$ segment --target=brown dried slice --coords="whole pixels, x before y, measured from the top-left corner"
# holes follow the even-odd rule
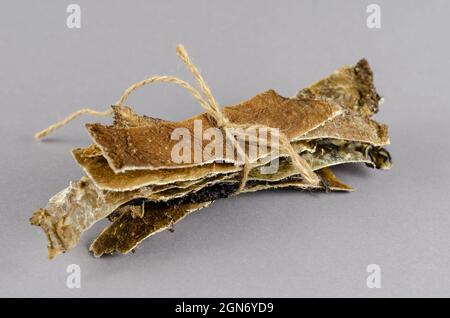
[[[222,163],[214,163],[188,168],[149,170],[133,170],[120,173],[116,173],[111,169],[106,160],[99,152],[94,150],[96,146],[91,146],[87,148],[78,148],[73,150],[72,153],[76,161],[83,169],[86,174],[93,180],[97,187],[103,190],[118,191],[128,191],[133,190],[150,185],[160,185],[197,180],[216,175],[233,173],[241,171],[243,167],[232,164]],[[296,142],[293,146],[296,151],[301,152],[314,150],[310,143],[306,142]],[[266,163],[267,160],[262,159],[254,166],[259,166]],[[91,154],[95,152],[96,156]]]
[[[72,152],[76,160],[86,173],[95,183],[101,189],[115,191],[127,191],[137,189],[147,185],[160,185],[182,181],[196,180],[219,174],[230,173],[240,171],[241,167],[230,164],[221,163],[223,164],[214,163],[192,168],[169,169],[149,170],[140,170],[128,171],[120,173],[116,173],[112,170],[103,156],[89,157],[84,155],[84,149],[74,149]]]
[[[122,128],[117,125],[107,126],[99,124],[88,124],[87,129],[96,145],[100,148],[104,156],[115,173],[123,172],[128,170],[174,168],[190,167],[222,160],[231,163],[237,162],[234,155],[225,153],[223,155],[217,154],[210,160],[183,164],[174,163],[171,158],[171,151],[178,141],[171,139],[171,135],[175,128],[186,128],[190,132],[190,136],[194,136],[194,120],[201,120],[203,132],[209,128],[214,127],[205,113],[180,122],[172,122],[160,120],[153,120],[151,124],[135,127]],[[226,107],[222,110],[231,123],[242,125],[263,125],[269,127],[279,128],[290,140],[298,137],[320,126],[341,113],[341,107],[331,101],[285,98],[270,90],[235,106]],[[208,142],[196,139],[192,142],[197,143],[202,151]],[[194,158],[194,150],[191,148],[191,158]],[[265,153],[261,153],[259,157],[264,157]],[[121,108],[114,108],[115,112]]]
[[[90,250],[98,257],[103,255],[118,252],[125,254],[131,251],[144,240],[149,237],[171,227],[189,214],[209,205],[216,199],[226,197],[233,193],[238,186],[238,181],[233,184],[219,185],[220,189],[213,189],[208,194],[208,190],[192,199],[193,201],[204,200],[204,202],[191,202],[185,198],[186,202],[181,201],[176,204],[172,203],[163,203],[147,202],[141,216],[136,216],[136,209],[142,209],[142,203],[131,203],[121,208],[121,214],[115,219],[113,223],[104,229],[91,245]],[[311,189],[320,189],[320,187],[315,187],[304,183],[294,178],[288,178],[284,180],[276,182],[263,182],[253,181],[248,184],[243,192],[253,192],[267,189],[288,187],[288,188]],[[352,191],[352,189],[338,180],[331,171],[330,169],[323,169],[318,172],[321,177],[327,184],[329,189],[339,191]]]

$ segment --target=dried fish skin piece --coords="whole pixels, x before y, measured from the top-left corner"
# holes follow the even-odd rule
[[[303,98],[331,99],[344,108],[342,115],[336,117],[322,126],[302,136],[300,140],[324,138],[329,138],[370,143],[376,146],[384,146],[389,144],[387,125],[380,124],[370,119],[374,114],[378,112],[378,108],[381,98],[377,92],[373,80],[373,73],[366,59],[362,59],[354,66],[348,66],[338,69],[335,73],[305,89],[300,90],[296,97]]]
[[[189,214],[193,212],[208,206],[212,202],[203,202],[201,203],[188,203],[178,206],[165,206],[152,209],[151,213],[145,213],[142,218],[133,218],[132,213],[123,212],[112,224],[113,226],[109,225],[90,246],[90,250],[97,258],[105,254],[111,254],[118,252],[125,254],[132,250],[142,241],[148,237],[171,227],[175,223],[181,220]],[[126,209],[132,209],[133,206],[127,206]],[[121,225],[116,227],[117,223]]]
[[[285,188],[290,188],[309,191],[314,190],[322,191],[327,190],[338,192],[352,192],[356,189],[344,183],[336,177],[330,168],[326,167],[316,171],[322,180],[323,184],[318,186],[310,185],[303,183],[301,177],[292,176],[288,177],[283,180],[272,182],[259,183],[253,181],[242,191],[246,193],[250,192],[254,192],[262,190],[278,189]]]
[[[388,151],[383,148],[364,143],[352,142],[330,139],[321,139],[314,141],[314,152],[302,152],[301,155],[311,167],[313,171],[341,164],[356,163],[364,163],[369,167],[386,170],[391,168],[391,157]],[[277,172],[273,174],[261,174],[257,166],[249,172],[249,180],[259,180],[276,181],[297,174],[297,169],[291,163],[289,158],[279,158],[279,166]]]
[[[112,105],[113,113],[114,118],[113,125],[118,128],[126,128],[148,126],[152,126],[159,123],[167,121],[162,119],[150,117],[145,115],[139,115],[134,112],[130,107],[126,106],[122,106]]]
[[[241,177],[239,173],[235,173],[227,175],[221,175],[213,177],[208,178],[200,181],[193,184],[189,187],[179,188],[175,186],[161,191],[154,191],[145,196],[145,200],[156,202],[164,201],[168,201],[176,198],[180,198],[196,192],[206,187],[214,185],[214,184],[232,182],[236,182],[236,180],[240,180]]]
[[[321,80],[307,88],[301,90],[297,95],[298,98],[321,98],[332,99],[344,108],[351,110],[364,117],[370,117],[377,113],[379,104],[381,97],[377,92],[374,83],[373,73],[367,59],[361,59],[355,66],[346,66],[339,69],[329,76]]]
[[[171,134],[175,128],[187,128],[191,136],[195,136],[194,131],[194,120],[198,119],[202,121],[203,130],[214,127],[206,114],[202,114],[180,122],[156,121],[152,124],[137,127],[123,128],[98,124],[88,124],[87,129],[94,142],[101,150],[104,156],[115,173],[123,172],[129,170],[145,169],[146,170],[168,168],[182,168],[220,161],[235,163],[237,159],[227,157],[226,154],[218,155],[210,160],[204,161],[199,163],[177,164],[171,160],[171,151],[178,141],[171,139]],[[293,139],[320,126],[341,113],[341,107],[331,101],[326,101],[284,98],[271,90],[256,96],[249,100],[235,106],[225,107],[222,111],[231,123],[241,125],[263,125],[268,127],[279,128],[289,139]],[[199,140],[203,149],[206,144],[203,140]],[[192,149],[191,158],[195,155]],[[287,121],[291,125],[286,125]]]
[[[352,110],[345,110],[341,115],[326,123],[322,126],[299,137],[298,140],[334,139],[359,142],[371,144],[375,146],[385,146],[390,144],[387,125],[381,124],[366,117],[362,117]]]
[[[112,254],[117,252],[125,254],[131,251],[145,239],[162,231],[171,227],[191,213],[201,209],[211,204],[214,200],[231,195],[238,186],[238,182],[232,185],[216,185],[215,188],[222,188],[217,192],[213,191],[212,196],[207,190],[194,199],[190,199],[185,202],[180,202],[176,204],[161,204],[150,202],[145,205],[145,212],[141,218],[133,217],[133,203],[129,203],[123,207],[120,215],[113,220],[113,223],[106,227],[92,243],[90,249],[94,256],[99,257],[105,254]],[[275,188],[295,188],[305,190],[315,189],[320,190],[321,186],[313,186],[303,183],[295,178],[287,178],[287,180],[275,182],[263,182],[251,181],[243,192],[252,192]],[[340,191],[350,191],[354,190],[337,179],[330,169],[325,168],[318,171],[318,173],[331,190]],[[141,203],[135,203],[135,207],[141,208]],[[191,202],[192,200],[197,201],[202,199],[207,201],[203,202]]]
[[[135,245],[149,236],[157,233],[171,226],[186,216],[190,213],[207,206],[213,201],[221,198],[225,198],[234,194],[239,187],[239,181],[232,183],[225,183],[210,185],[197,191],[181,197],[174,198],[168,201],[155,202],[140,198],[126,203],[126,207],[122,207],[119,215],[114,216],[112,225],[121,223],[116,227],[109,225],[92,244],[90,250],[93,251],[95,256],[99,256],[105,252],[99,252],[106,247],[109,249],[108,253],[113,253],[112,246],[120,250],[127,251],[133,249]],[[134,218],[131,213],[123,213],[128,210],[133,211],[132,205],[143,207],[145,212],[142,218]],[[131,242],[138,242],[135,244]]]
[[[131,191],[146,186],[154,186],[198,180],[204,178],[216,175],[233,173],[241,171],[242,167],[233,164],[221,163],[214,163],[188,168],[149,170],[133,170],[120,173],[115,173],[110,167],[106,159],[97,151],[95,146],[93,145],[87,148],[78,148],[71,151],[76,161],[82,168],[85,173],[95,184],[99,188],[103,190],[118,191]],[[304,141],[296,142],[292,145],[295,151],[299,152],[308,151],[314,151],[314,147],[311,143]],[[259,166],[269,162],[263,158],[254,166]],[[286,156],[282,151],[280,154]]]
[[[176,187],[181,187],[181,180],[189,185],[202,179],[225,174],[237,173],[241,168],[231,164],[209,164],[197,167],[182,169],[172,169],[128,171],[123,173],[115,174],[102,156],[93,157],[84,155],[85,149],[75,149],[73,152],[75,158],[82,167],[85,172],[100,189],[114,191],[127,191],[137,189],[144,186],[153,186],[152,196],[159,192],[163,185],[167,185],[171,188]],[[367,144],[355,143],[353,146],[343,141],[330,139],[320,139],[307,142],[294,142],[292,147],[304,157],[314,170],[333,165],[352,162],[364,162],[370,164],[372,163],[371,157],[365,152],[358,154],[353,148],[364,149],[373,149]],[[276,174],[261,174],[259,168],[263,165],[264,161],[254,167],[250,173],[250,178],[262,180],[279,180],[289,175],[298,173],[294,166],[283,164],[286,158],[280,153],[279,169]],[[322,158],[327,155],[322,153],[327,143],[334,147],[337,145],[341,148],[338,154],[329,155],[327,160]],[[321,145],[320,153],[316,152],[317,143]],[[335,158],[334,162],[331,158]]]
[[[61,191],[51,198],[45,209],[38,209],[29,220],[31,224],[41,227],[47,235],[48,241],[48,255],[50,259],[74,247],[78,242],[82,233],[99,220],[104,218],[120,206],[136,197],[145,196],[145,189],[125,192],[112,192],[99,190],[88,177],[84,177],[79,181],[70,183],[69,187]]]
[[[350,163],[364,163],[370,167],[385,170],[390,169],[392,165],[390,153],[386,149],[365,143],[353,142],[348,142],[337,140],[322,139],[317,141],[316,150],[314,153],[306,153],[302,154],[303,158],[307,161],[313,170],[321,169],[321,168]]]
[[[220,164],[214,163],[192,168],[169,169],[149,170],[133,170],[120,173],[116,173],[112,170],[103,156],[91,157],[84,156],[84,149],[79,148],[72,151],[73,156],[77,162],[83,169],[86,174],[93,180],[97,187],[103,190],[118,191],[129,191],[137,189],[147,185],[160,185],[182,181],[196,180],[219,174],[232,173],[242,170],[239,166],[224,163]]]

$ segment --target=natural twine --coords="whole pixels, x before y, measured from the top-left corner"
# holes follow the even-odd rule
[[[181,44],[176,47],[176,53],[193,75],[206,99],[195,89],[188,83],[176,77],[170,76],[153,76],[136,83],[131,86],[124,92],[115,105],[122,106],[132,92],[141,87],[153,83],[172,83],[180,86],[187,90],[199,103],[209,116],[215,121],[215,125],[225,131],[226,138],[231,141],[239,154],[244,161],[242,176],[239,188],[237,193],[241,192],[244,188],[248,179],[249,172],[251,171],[252,165],[245,151],[238,142],[236,137],[230,133],[228,128],[270,128],[262,125],[242,125],[231,123],[225,116],[220,108],[211,91],[197,68],[191,60],[185,49]],[[307,183],[314,185],[318,185],[320,181],[319,177],[314,173],[307,162],[295,151],[286,135],[280,132],[278,134],[280,146],[288,153],[292,160],[292,162]],[[97,116],[109,116],[113,114],[113,109],[101,112],[89,108],[85,108],[73,113],[64,119],[35,134],[35,139],[40,140],[57,129],[62,127],[79,116],[85,114]]]

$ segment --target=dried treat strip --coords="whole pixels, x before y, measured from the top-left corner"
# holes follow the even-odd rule
[[[203,131],[214,127],[205,113],[197,116],[180,122],[158,121],[153,121],[151,125],[125,128],[121,128],[116,125],[108,126],[97,124],[88,124],[87,129],[95,144],[101,149],[102,153],[115,173],[131,170],[144,169],[149,170],[154,169],[190,167],[218,161],[223,161],[236,164],[236,159],[233,154],[228,154],[225,150],[224,154],[213,154],[211,158],[198,162],[178,164],[172,161],[171,153],[178,140],[172,140],[171,135],[175,128],[187,129],[190,136],[196,136],[194,129],[194,120],[201,120]],[[231,123],[241,125],[263,125],[269,127],[279,127],[281,132],[285,134],[290,140],[294,139],[320,126],[341,113],[341,107],[331,101],[327,101],[285,98],[270,90],[236,106],[226,107],[222,111]],[[194,139],[203,153],[204,148],[208,143],[202,140]],[[259,158],[249,158],[255,160],[268,155],[263,152],[258,154]],[[191,147],[191,158],[194,158],[194,147]],[[122,108],[113,108],[116,112]],[[226,144],[225,138],[222,144]]]
[[[329,121],[322,126],[299,137],[297,140],[337,139],[336,140],[352,141],[366,143],[377,146],[384,146],[389,144],[388,127],[366,117],[362,117],[352,110],[344,110],[340,116],[336,116],[333,120]]]
[[[103,156],[99,155],[92,156],[92,147],[84,149],[80,148],[72,150],[72,154],[77,162],[100,189],[114,191],[128,191],[149,185],[160,185],[183,181],[191,181],[209,177],[216,175],[232,173],[241,171],[242,167],[233,164],[221,163],[213,163],[195,167],[174,169],[144,170],[138,170],[116,173],[112,170]],[[295,150],[299,152],[306,151],[314,151],[307,142],[297,142],[293,146]],[[262,165],[266,160],[261,160],[256,166]]]
[[[384,146],[390,143],[387,132],[387,126],[378,123],[370,119],[378,111],[381,98],[375,88],[373,80],[373,73],[366,59],[362,59],[354,66],[348,66],[340,68],[334,73],[307,88],[300,90],[296,97],[302,99],[306,98],[332,100],[340,105],[344,110],[342,116],[337,117],[332,121],[326,123],[322,126],[304,135],[301,139],[330,138],[363,142],[370,143],[377,146]]]
[[[166,229],[171,227],[189,214],[202,208],[208,205],[217,199],[227,197],[234,193],[236,187],[238,187],[238,181],[233,184],[222,184],[216,185],[211,188],[201,190],[195,198],[183,198],[180,202],[174,203],[173,202],[165,203],[146,202],[143,213],[141,217],[136,217],[134,212],[133,203],[128,204],[118,217],[114,221],[113,223],[104,229],[91,245],[90,250],[98,257],[103,255],[118,252],[125,254],[132,250],[145,239]],[[291,178],[284,181],[272,182],[262,182],[252,181],[243,192],[253,192],[266,189],[287,187],[288,188],[311,189],[311,186]],[[318,172],[321,177],[327,184],[330,189],[338,191],[351,191],[352,189],[338,180],[329,169],[323,169]],[[142,204],[134,202],[135,207],[141,208]],[[191,202],[191,201],[205,200],[203,202]]]
[[[216,163],[196,167],[179,169],[142,170],[130,171],[116,174],[109,166],[106,160],[101,156],[90,156],[90,148],[73,150],[73,155],[88,176],[93,180],[97,187],[103,190],[118,191],[130,191],[145,186],[152,186],[191,181],[212,177],[216,175],[235,173],[241,170],[241,168],[232,164]],[[292,145],[311,166],[315,170],[323,167],[350,162],[364,162],[369,164],[373,161],[369,153],[376,153],[372,151],[366,149],[379,149],[368,144],[360,143],[346,143],[340,140],[328,139],[319,139],[307,142],[296,142]],[[316,149],[316,144],[321,144],[320,150]],[[271,179],[271,175],[266,175],[262,177]],[[357,154],[359,149],[364,150],[363,153]],[[264,161],[254,166],[259,167]],[[336,145],[339,145],[340,149],[336,150]],[[324,153],[325,149],[332,149],[328,151]],[[277,174],[272,177],[277,178]],[[388,168],[387,164],[383,167]],[[328,148],[325,144],[329,144]]]
[[[127,191],[136,189],[148,185],[159,185],[182,181],[196,180],[220,174],[231,173],[241,171],[240,167],[233,164],[222,164],[214,163],[192,168],[169,169],[151,170],[140,170],[128,171],[120,173],[116,173],[112,170],[103,156],[89,157],[83,155],[84,149],[74,149],[72,152],[78,164],[82,167],[85,172],[95,183],[100,189],[115,191]]]

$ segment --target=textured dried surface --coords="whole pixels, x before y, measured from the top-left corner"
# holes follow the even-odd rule
[[[222,156],[218,154],[210,160],[189,164],[177,164],[172,161],[171,152],[179,140],[172,140],[171,135],[175,128],[185,128],[189,130],[190,136],[194,136],[194,120],[201,120],[203,131],[214,126],[210,122],[207,115],[202,114],[180,122],[173,122],[149,119],[144,126],[122,128],[117,124],[110,126],[98,124],[88,124],[87,129],[92,138],[102,151],[110,166],[116,173],[136,169],[153,169],[189,167],[219,160],[224,160],[233,164],[236,160],[232,154],[227,157],[226,153]],[[233,124],[252,125],[256,124],[280,129],[290,139],[294,139],[318,127],[341,113],[341,108],[331,101],[325,101],[302,99],[292,99],[281,97],[272,89],[236,106],[227,107],[223,109],[225,115]],[[204,146],[209,143],[197,139],[192,142],[198,143],[199,147],[203,152]],[[192,146],[191,158],[195,158]],[[116,112],[121,108],[114,108]],[[262,152],[259,157],[264,157]]]
[[[85,172],[95,183],[102,190],[120,191],[137,189],[143,186],[168,184],[188,180],[192,181],[217,175],[233,173],[240,171],[241,167],[232,164],[218,163],[189,168],[150,170],[135,170],[116,174],[109,166],[106,160],[101,156],[91,156],[92,147],[85,149],[77,149],[73,150],[74,157],[83,168]],[[314,170],[329,166],[346,163],[355,162],[364,162],[370,164],[374,162],[369,154],[369,150],[374,148],[368,144],[354,143],[354,145],[346,144],[338,140],[319,139],[308,143],[307,145],[301,142],[294,142],[293,147],[300,152]],[[280,178],[280,170],[277,174],[271,175],[263,175],[258,177],[257,169],[253,169],[250,176],[254,178],[271,179]],[[321,149],[316,149],[316,143],[321,143]],[[292,175],[295,171],[294,167],[290,167]],[[284,169],[281,159],[280,169]],[[341,149],[336,149],[336,145],[340,145]],[[256,164],[255,167],[259,167],[262,163]],[[326,143],[331,144],[326,148]],[[324,149],[330,149],[326,153]],[[387,165],[383,166],[386,170]]]
[[[135,217],[136,214],[134,206],[142,207],[142,202],[135,202],[126,206],[112,224],[104,229],[91,245],[90,250],[98,257],[104,254],[111,254],[116,252],[127,253],[134,249],[137,245],[147,238],[164,230],[170,227],[181,220],[189,214],[205,207],[210,204],[215,200],[227,197],[234,193],[238,186],[238,182],[215,185],[211,187],[202,189],[192,198],[186,197],[175,202],[156,203],[152,202],[145,202],[142,217]],[[288,188],[311,189],[311,186],[298,181],[294,178],[275,182],[260,182],[254,181],[249,183],[245,192],[252,192],[274,188]],[[339,181],[329,169],[319,170],[319,174],[330,189],[338,191],[351,191],[352,189]]]
[[[49,258],[53,258],[59,254],[73,248],[78,242],[83,231],[87,230],[97,221],[104,218],[121,205],[135,198],[145,194],[145,189],[127,192],[111,192],[99,190],[88,177],[84,177],[79,181],[75,182],[71,182],[69,187],[61,191],[51,198],[45,209],[38,209],[33,215],[30,220],[32,224],[42,227],[46,234],[48,239],[48,248]]]
[[[147,185],[157,185],[170,183],[179,181],[194,180],[222,173],[229,173],[241,170],[241,168],[232,164],[207,164],[193,168],[168,169],[152,170],[138,170],[128,171],[121,173],[114,173],[103,156],[88,157],[83,154],[84,149],[74,149],[73,154],[77,162],[82,166],[84,171],[90,178],[94,180],[97,186],[102,189],[106,189],[116,191],[132,190]]]
[[[118,191],[133,190],[148,185],[162,185],[182,181],[196,180],[219,174],[231,173],[241,171],[243,167],[232,164],[222,163],[216,163],[187,168],[150,170],[132,170],[120,173],[116,173],[111,169],[106,160],[98,149],[94,145],[87,148],[78,148],[71,151],[77,162],[100,189],[105,190]],[[314,147],[310,142],[299,141],[292,144],[295,150],[299,152],[308,151],[314,151]],[[255,167],[268,163],[269,159],[261,159],[258,163],[254,164]],[[286,156],[282,151],[279,155]]]
[[[337,139],[341,140],[363,142],[378,146],[384,146],[389,144],[388,129],[386,125],[380,124],[373,120],[362,116],[351,110],[345,110],[342,115],[338,116],[324,124],[324,125],[312,131],[305,134],[298,139],[301,140],[310,140],[326,138],[329,139]]]
[[[331,140],[323,139],[317,141],[316,151],[313,153],[306,153],[302,154],[305,160],[309,163],[313,170],[315,170],[336,165],[348,163],[357,163],[362,162],[371,167],[385,170],[390,169],[392,164],[390,154],[383,148],[364,143],[339,141],[340,140]]]
[[[236,188],[240,180],[240,173],[229,173],[199,179],[195,182],[182,182],[152,187],[143,187],[137,190],[120,192],[116,191],[99,190],[89,178],[85,177],[78,182],[72,182],[68,188],[60,192],[51,199],[45,209],[39,209],[33,216],[31,220],[32,224],[41,226],[49,239],[49,257],[53,257],[74,247],[78,242],[83,232],[88,229],[96,222],[106,217],[120,206],[134,199],[141,198],[154,202],[170,202],[174,203],[173,199],[185,198],[192,194],[219,183],[226,184],[234,184]],[[278,171],[273,174],[263,174],[259,172],[259,168],[254,168],[249,175],[249,182],[246,191],[253,191],[270,188],[284,187],[288,186],[302,188],[308,188],[301,180],[292,184],[290,177],[297,176],[297,172],[288,159],[281,159]],[[351,190],[348,186],[339,183],[335,190]],[[364,161],[352,153],[347,161]],[[321,166],[325,166],[325,159],[318,159]],[[339,155],[334,155],[335,160],[339,159]],[[252,179],[257,183],[251,183]],[[340,158],[342,162],[346,159]]]
[[[366,59],[362,59],[354,66],[347,66],[339,69],[327,78],[323,79],[309,87],[300,91],[296,96],[300,98],[320,98],[331,99],[339,104],[339,105],[365,117],[370,117],[378,111],[379,102],[381,99],[375,88],[373,78],[373,73]]]
[[[330,99],[336,102],[345,109],[342,116],[337,116],[331,121],[326,122],[324,125],[302,136],[302,139],[330,138],[369,143],[378,146],[384,146],[389,144],[389,139],[386,125],[380,124],[375,121],[370,119],[378,110],[379,102],[381,98],[376,91],[373,80],[373,74],[367,61],[363,59],[354,66],[349,66],[341,68],[328,77],[307,88],[300,91],[297,95],[298,98],[324,99],[326,100]]]
[[[114,111],[114,123],[110,126],[95,124],[86,126],[95,143],[88,148],[72,150],[74,157],[87,175],[50,199],[46,208],[37,210],[29,221],[43,228],[48,238],[49,258],[53,257],[74,247],[78,242],[82,233],[99,220],[107,217],[114,222],[104,230],[90,247],[95,255],[118,252],[125,253],[131,250],[145,238],[170,227],[190,213],[205,207],[215,200],[227,197],[235,193],[239,186],[242,166],[234,166],[234,157],[215,156],[212,160],[183,165],[172,163],[171,150],[178,141],[170,139],[174,128],[186,128],[194,136],[194,119],[201,119],[203,131],[213,126],[206,115],[202,114],[179,122],[171,122],[135,114],[130,107],[112,106]],[[247,126],[256,124],[280,129],[291,141],[293,147],[319,175],[323,183],[317,187],[305,184],[285,153],[279,153],[279,169],[273,174],[262,174],[259,168],[270,163],[269,149],[254,159],[254,164],[243,192],[252,192],[266,189],[283,188],[294,188],[308,190],[352,191],[353,189],[337,179],[328,167],[338,164],[353,162],[363,162],[372,167],[388,170],[391,166],[390,154],[382,147],[389,144],[387,126],[379,124],[370,118],[378,109],[379,96],[373,84],[373,76],[367,61],[362,60],[355,66],[342,68],[327,78],[301,91],[294,98],[285,98],[270,90],[238,105],[224,108],[225,116],[233,123]],[[201,150],[208,143],[201,140],[194,140]],[[213,162],[224,159],[230,163]]]

